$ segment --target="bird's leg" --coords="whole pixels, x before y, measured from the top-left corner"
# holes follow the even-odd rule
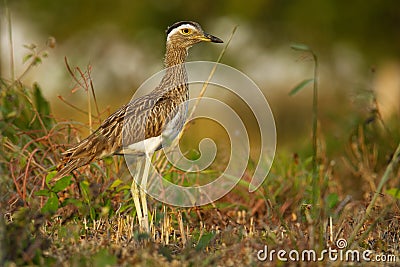
[[[143,211],[142,224],[141,224],[144,229],[148,234],[149,232],[148,209],[147,205],[146,192],[148,178],[149,174],[149,170],[151,163],[151,158],[152,154],[147,154],[145,157],[145,165],[140,188],[141,199]]]
[[[140,228],[143,228],[142,222],[143,220],[143,216],[140,201],[140,195],[138,186],[137,182],[139,182],[138,178],[141,172],[142,163],[139,159],[137,162],[137,169],[133,178],[132,184],[131,187],[131,192],[132,196],[135,206]]]

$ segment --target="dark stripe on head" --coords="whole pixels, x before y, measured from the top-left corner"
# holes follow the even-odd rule
[[[191,25],[196,28],[201,29],[201,27],[198,23],[191,21],[179,21],[181,22],[177,22],[167,28],[166,32],[167,36],[173,29],[177,28],[182,25],[187,24]]]

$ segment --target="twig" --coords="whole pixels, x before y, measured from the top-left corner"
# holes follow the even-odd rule
[[[14,167],[13,162],[11,162],[9,163],[10,173],[11,175],[16,189],[18,194],[22,200],[23,197],[23,193],[21,191],[20,187],[17,182],[17,180],[14,173]]]
[[[94,117],[99,120],[99,123],[101,123],[100,111],[98,105],[96,96],[93,83],[91,76],[91,71],[92,69],[90,65],[87,66],[86,72],[82,71],[82,69],[76,66],[76,70],[79,74],[80,78],[77,77],[75,73],[70,66],[68,62],[67,57],[65,57],[64,60],[68,71],[70,75],[77,84],[77,87],[74,87],[73,91],[79,87],[85,90],[87,94],[87,98],[88,112],[83,112],[88,116],[89,126],[90,132],[93,132],[93,128],[92,117]],[[97,115],[98,116],[94,116],[92,115],[91,104],[90,93],[92,93],[96,109]],[[71,104],[67,103],[68,104],[74,108],[82,112],[82,110]]]
[[[26,185],[28,178],[29,167],[33,157],[36,152],[40,150],[37,148],[36,148],[30,153],[27,164],[26,165],[24,176],[23,183],[23,189],[22,187],[23,193],[23,198],[22,198],[25,203],[26,203]]]
[[[68,102],[60,95],[58,97],[61,101],[74,109],[75,109],[80,112],[86,115],[89,115],[87,114],[89,113],[84,110]]]

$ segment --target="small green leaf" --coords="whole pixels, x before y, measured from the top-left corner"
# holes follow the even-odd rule
[[[132,204],[128,205],[123,205],[118,211],[119,214],[121,214],[128,209],[132,208],[135,206]]]
[[[41,119],[45,125],[47,129],[51,129],[53,127],[54,121],[52,118],[51,113],[50,103],[45,99],[42,93],[42,91],[40,87],[37,83],[34,83],[33,87],[34,91],[33,90],[35,106],[37,110],[40,115]]]
[[[58,199],[57,195],[53,192],[52,193],[51,191],[50,196],[47,201],[44,205],[41,210],[44,213],[55,213],[58,209],[59,205],[58,203]]]
[[[33,54],[31,53],[29,54],[28,54],[24,56],[22,61],[24,62],[22,63],[26,63],[31,57],[32,59]]]
[[[36,45],[32,43],[30,44],[25,44],[22,46],[30,50],[35,50],[33,49],[37,48],[37,45]]]
[[[326,198],[326,203],[329,208],[330,209],[334,208],[338,202],[339,200],[338,194],[334,193],[329,194]]]
[[[66,188],[71,184],[71,180],[72,176],[70,175],[68,176],[66,176],[57,181],[53,187],[51,189],[52,191],[57,193],[58,192],[62,191]]]
[[[196,251],[200,251],[206,248],[215,235],[213,232],[208,232],[210,233],[204,233],[201,237],[197,245],[196,246]]]
[[[36,56],[33,61],[32,64],[34,66],[36,66],[42,63],[42,59],[38,56]]]
[[[172,172],[167,172],[167,173],[163,175],[163,180],[170,182],[172,182],[173,174]]]
[[[95,208],[91,207],[89,209],[90,214],[90,218],[94,221],[96,220],[96,212]]]
[[[107,164],[112,164],[114,159],[113,158],[112,156],[106,156],[108,157],[104,157],[102,160]]]
[[[44,196],[49,197],[51,193],[52,192],[46,189],[42,190],[39,190],[34,193],[35,196]]]
[[[310,79],[308,79],[304,80],[292,89],[289,94],[291,96],[295,95],[297,93],[310,83],[314,81],[314,79],[312,78]]]
[[[398,199],[400,199],[400,188],[390,188],[392,189],[388,189],[386,192],[387,194],[392,196]]]
[[[84,199],[88,204],[90,201],[89,192],[90,194],[89,187],[89,182],[87,181],[82,181],[81,183],[80,181],[80,186],[82,195]]]
[[[77,199],[72,198],[68,198],[64,200],[63,203],[64,206],[70,204],[78,208],[82,207],[83,204],[82,201],[81,201]]]
[[[7,120],[8,119],[13,118],[17,116],[17,112],[15,111],[13,111],[11,112],[7,114],[6,115]]]
[[[56,176],[57,172],[58,171],[50,171],[46,176],[45,181],[48,186],[49,186],[49,182]]]
[[[126,190],[130,190],[131,188],[131,186],[127,185],[126,185],[119,187],[116,191],[116,192],[120,192]]]
[[[110,188],[114,188],[119,186],[123,181],[120,179],[115,180],[111,185]]]
[[[308,45],[297,43],[299,44],[292,44],[291,47],[293,50],[306,52],[310,52],[312,51],[309,46],[306,46]]]

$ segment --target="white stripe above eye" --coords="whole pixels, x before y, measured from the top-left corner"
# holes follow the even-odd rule
[[[167,41],[169,41],[170,37],[171,36],[172,36],[181,30],[185,28],[190,28],[188,29],[196,30],[196,29],[193,25],[189,24],[183,24],[178,27],[171,30],[167,36]]]

